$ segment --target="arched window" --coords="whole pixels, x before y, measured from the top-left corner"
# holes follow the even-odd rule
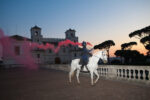
[[[37,36],[38,35],[38,31],[35,31],[35,35]]]
[[[59,57],[56,57],[55,60],[55,64],[61,64],[61,61]]]

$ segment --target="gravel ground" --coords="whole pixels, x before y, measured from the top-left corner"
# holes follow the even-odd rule
[[[100,78],[100,79],[96,85],[92,86],[90,84],[90,77],[86,77],[82,75],[80,77],[81,84],[79,86],[77,83],[75,78],[73,78],[73,82],[72,83],[68,83],[68,73],[60,71],[52,70],[46,70],[42,69],[34,71],[22,69],[14,69],[12,70],[0,70],[0,100],[150,100],[150,87],[146,86],[139,85],[116,81],[106,80]]]

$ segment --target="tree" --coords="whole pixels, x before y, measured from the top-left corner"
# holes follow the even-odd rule
[[[134,37],[140,39],[144,38],[142,37],[150,36],[150,26],[148,26],[139,30],[137,30],[133,32],[132,31],[129,35],[130,38]]]
[[[129,36],[130,38],[135,37],[141,40],[139,41],[144,45],[145,49],[147,49],[148,50],[147,55],[150,55],[150,26],[148,26],[139,30],[137,30],[129,34]]]
[[[129,50],[134,46],[132,45],[137,45],[137,43],[135,42],[128,42],[130,43],[125,43],[121,45],[121,49],[124,50]]]
[[[142,38],[140,41],[148,51],[147,54],[148,55],[150,55],[150,36],[145,36],[147,37]]]
[[[125,64],[135,64],[142,63],[145,61],[143,60],[144,58],[145,57],[136,50],[117,50],[115,53],[115,55],[119,57],[123,57],[124,59]]]
[[[109,58],[110,57],[109,53],[110,47],[115,45],[114,41],[112,40],[108,40],[101,43],[102,44],[96,45],[94,47],[94,49],[106,49],[107,50],[108,58],[108,63],[110,63]]]

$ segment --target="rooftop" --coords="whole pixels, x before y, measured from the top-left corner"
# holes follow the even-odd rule
[[[31,39],[29,39],[29,38],[18,35],[14,35],[10,36],[10,38],[21,41],[26,40],[31,41]]]
[[[30,29],[42,29],[36,25],[35,26]]]
[[[65,33],[72,31],[73,32],[77,32],[75,30],[70,28],[68,31],[67,29]]]

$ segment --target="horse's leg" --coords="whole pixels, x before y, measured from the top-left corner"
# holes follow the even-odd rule
[[[71,84],[71,81],[72,71],[70,71],[69,74],[69,81]]]
[[[79,76],[80,70],[81,69],[77,69],[76,75],[78,84],[80,84]]]
[[[93,71],[90,71],[91,77],[91,85],[95,85],[93,83]]]
[[[74,74],[74,72],[76,69],[76,68],[71,66],[71,68],[69,74],[69,81],[71,84],[71,79]]]
[[[94,70],[94,74],[95,73],[97,77],[95,81],[94,82],[94,83],[98,83],[97,82],[99,78],[99,75],[97,70],[98,69]]]

